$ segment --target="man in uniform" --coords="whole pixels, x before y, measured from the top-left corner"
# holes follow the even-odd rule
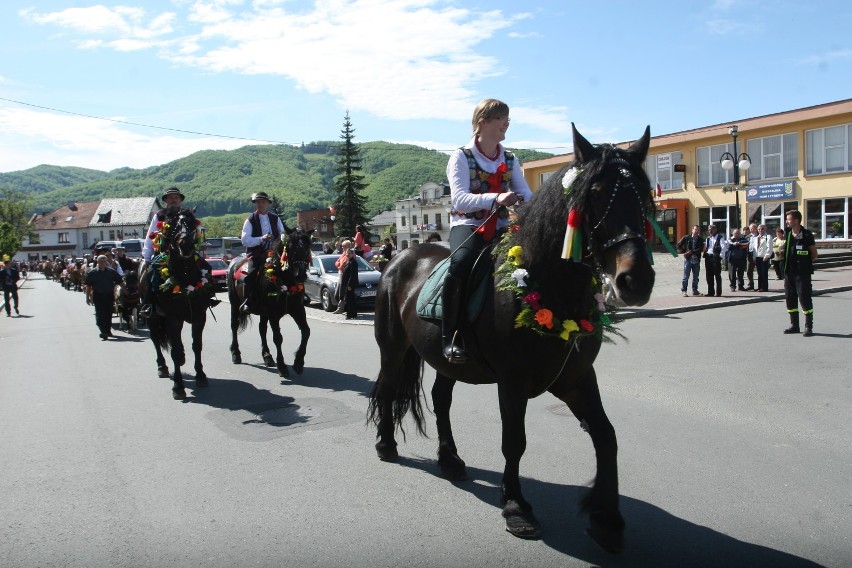
[[[790,315],[791,326],[783,331],[787,334],[800,333],[799,303],[805,316],[805,327],[804,336],[809,337],[813,335],[813,312],[811,276],[813,272],[813,263],[818,255],[813,234],[801,225],[802,215],[800,211],[795,210],[787,213],[786,218],[788,228],[785,234],[786,241],[784,248],[784,277],[785,297],[787,310]]]
[[[245,221],[242,229],[241,242],[246,248],[247,253],[250,258],[247,264],[248,272],[244,280],[245,288],[245,299],[240,308],[241,313],[250,313],[259,272],[265,264],[267,253],[287,229],[277,214],[268,211],[272,201],[266,192],[258,192],[253,194],[251,200],[256,205],[256,210]]]
[[[112,336],[111,327],[114,299],[114,292],[116,284],[123,287],[123,281],[116,271],[109,267],[107,257],[100,254],[97,258],[97,267],[87,274],[85,283],[95,307],[96,323],[100,331],[100,338],[105,341]]]

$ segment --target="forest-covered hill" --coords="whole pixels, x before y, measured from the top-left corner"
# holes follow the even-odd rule
[[[215,150],[201,151],[163,165],[140,169],[122,168],[108,172],[80,168],[43,165],[26,170],[0,174],[0,188],[22,192],[30,197],[34,212],[49,211],[70,201],[92,201],[107,197],[160,196],[163,189],[176,184],[187,197],[187,204],[198,208],[198,214],[206,218],[245,213],[252,210],[250,195],[258,191],[265,191],[276,198],[285,219],[294,220],[298,210],[327,207],[333,201],[332,186],[336,171],[337,142],[316,142],[300,147],[281,145],[253,145],[230,151]],[[418,187],[427,182],[444,182],[448,155],[418,146],[379,142],[359,143],[363,173],[368,187],[365,192],[369,217],[390,208],[395,200],[414,195]],[[530,150],[514,150],[521,161],[549,157],[546,153]]]

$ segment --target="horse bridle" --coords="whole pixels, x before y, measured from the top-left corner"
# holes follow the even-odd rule
[[[630,164],[629,161],[621,156],[615,156],[606,163],[619,166],[620,175],[615,184],[611,192],[609,201],[603,214],[591,230],[589,235],[593,235],[607,217],[610,212],[617,194],[625,185],[632,191],[639,204],[641,213],[640,226],[644,228],[647,223],[647,214],[640,195],[633,181],[629,168]],[[617,245],[629,240],[641,240],[643,244],[647,241],[645,235],[632,231],[626,231],[608,240],[599,246],[597,251],[590,251],[594,253],[602,253]],[[591,244],[594,239],[589,239]]]
[[[184,254],[179,245],[178,247],[178,242],[181,237],[189,238],[189,235],[195,231],[190,228],[185,214],[181,213],[177,216],[174,227],[169,238],[169,245],[173,252],[177,252],[178,255],[183,258],[190,258],[194,250],[194,243],[193,248],[189,255]]]

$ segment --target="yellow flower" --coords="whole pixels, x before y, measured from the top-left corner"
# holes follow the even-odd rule
[[[522,258],[523,250],[521,246],[517,245],[510,248],[507,255],[511,262],[517,266],[520,266],[523,262]]]
[[[569,338],[571,333],[579,330],[578,324],[573,320],[567,320],[563,322],[563,330],[560,334],[560,338],[567,341]]]
[[[161,274],[164,278],[168,278],[169,276],[169,269],[166,267],[165,267],[160,270]]]

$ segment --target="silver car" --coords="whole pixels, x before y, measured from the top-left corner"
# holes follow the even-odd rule
[[[339,254],[313,255],[311,267],[309,267],[307,279],[304,284],[306,296],[309,302],[319,303],[325,310],[330,312],[336,309],[338,302],[336,293],[339,282],[339,272],[335,265],[335,261],[339,258]],[[358,263],[359,273],[359,286],[355,291],[358,307],[373,307],[381,273],[370,265],[362,258],[356,256],[354,260]]]

